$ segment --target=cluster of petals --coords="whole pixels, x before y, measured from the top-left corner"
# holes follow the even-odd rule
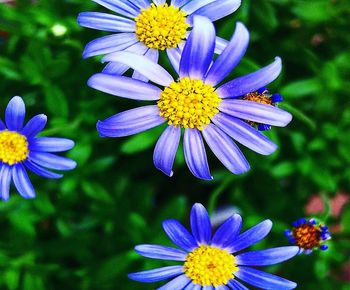
[[[143,10],[148,8],[152,5],[163,5],[167,2],[163,0],[92,0],[95,2],[117,14],[117,15],[107,13],[95,12],[81,12],[78,17],[78,23],[84,27],[115,33],[94,40],[87,44],[83,53],[83,57],[86,58],[98,55],[104,55],[120,51],[126,51],[145,56],[155,62],[158,62],[159,56],[159,51],[148,47],[137,39],[135,18],[137,18]],[[238,9],[242,0],[172,0],[170,5],[177,8],[186,14],[188,25],[192,27],[194,15],[198,15],[206,17],[213,21],[220,19],[232,13]],[[123,75],[130,67],[120,63],[109,63],[105,68],[103,72],[118,75]],[[166,50],[169,59],[177,58],[186,42],[185,38],[177,47]],[[228,42],[220,37],[216,37],[216,52],[220,53]],[[133,77],[142,80],[147,80],[147,77],[135,72]]]
[[[186,273],[184,265],[170,266],[129,274],[129,278],[136,281],[149,283],[171,279],[169,282],[157,289],[159,290],[182,289],[209,290],[248,289],[244,284],[249,284],[260,289],[295,289],[296,283],[272,274],[264,272],[254,267],[273,265],[289,259],[297,255],[299,249],[295,246],[289,246],[244,252],[243,250],[255,244],[266,237],[272,228],[272,221],[266,220],[247,230],[241,234],[242,220],[240,215],[236,214],[227,219],[213,234],[209,215],[203,205],[197,203],[192,208],[190,217],[191,233],[177,220],[165,220],[163,223],[163,228],[168,237],[178,248],[167,247],[159,245],[152,245],[146,244],[136,246],[135,251],[142,256],[154,259],[177,261],[185,263],[189,255],[201,246],[206,245],[225,251],[234,256],[235,270],[233,274],[234,278],[230,279],[224,284],[216,286],[208,285],[202,285],[194,283]],[[207,265],[211,265],[210,260]]]
[[[194,128],[185,128],[183,139],[184,155],[188,166],[193,175],[199,178],[208,180],[212,179],[208,164],[203,137],[212,151],[228,170],[235,174],[242,174],[250,169],[249,164],[234,140],[260,154],[268,155],[274,152],[277,147],[274,143],[248,123],[247,121],[282,127],[287,125],[292,119],[291,114],[274,106],[259,103],[242,99],[246,94],[254,92],[267,85],[277,78],[281,71],[281,60],[278,56],[271,64],[253,73],[226,82],[222,82],[241,60],[247,48],[249,40],[249,33],[242,23],[237,23],[234,34],[221,54],[213,62],[216,34],[215,29],[210,19],[200,16],[193,16],[193,27],[182,52],[170,59],[172,65],[179,78],[189,78],[193,80],[201,80],[215,88],[215,92],[221,100],[217,114],[211,118],[211,122],[201,130]],[[123,76],[100,73],[94,75],[88,80],[88,85],[96,89],[119,97],[145,101],[158,101],[163,90],[175,81],[168,71],[158,64],[143,56],[123,51],[104,56],[103,61],[122,64],[132,68],[137,72],[149,79],[151,83]],[[148,105],[119,113],[103,121],[98,121],[97,128],[102,137],[120,137],[132,135],[166,123],[166,119],[161,117],[158,105]],[[156,144],[154,155],[154,163],[157,168],[169,176],[173,175],[172,167],[181,136],[181,127],[168,125]]]
[[[9,132],[17,134],[26,140],[27,148],[28,152],[25,157],[21,162],[17,162],[13,164],[0,159],[0,198],[4,200],[9,200],[9,195],[11,182],[12,180],[20,195],[25,198],[35,198],[35,190],[28,176],[26,168],[32,172],[40,176],[53,179],[61,178],[63,175],[50,170],[73,170],[76,166],[76,162],[68,158],[57,155],[55,153],[67,151],[74,147],[74,141],[62,138],[36,136],[44,129],[48,118],[43,114],[37,115],[32,118],[24,125],[25,113],[25,105],[21,97],[16,96],[12,98],[7,107],[5,113],[5,124],[0,118],[0,135]]]

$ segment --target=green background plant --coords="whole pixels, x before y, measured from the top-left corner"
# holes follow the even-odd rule
[[[232,77],[247,73],[267,64],[277,55],[282,57],[284,66],[282,75],[269,89],[283,93],[285,101],[281,106],[294,114],[294,121],[286,128],[275,128],[267,133],[279,146],[278,151],[268,158],[242,148],[253,168],[246,175],[233,176],[220,165],[213,155],[208,154],[215,181],[206,182],[195,179],[186,168],[181,150],[176,157],[174,178],[168,178],[152,166],[152,148],[161,131],[159,128],[130,138],[100,139],[95,129],[95,121],[140,104],[95,91],[86,86],[86,79],[103,68],[98,58],[83,60],[81,56],[85,44],[104,33],[81,28],[75,23],[78,12],[104,10],[88,0],[51,0],[29,1],[20,0],[14,8],[0,3],[0,30],[7,33],[0,37],[0,105],[2,117],[6,105],[12,96],[21,95],[26,102],[28,115],[47,113],[49,121],[45,134],[75,139],[77,146],[67,155],[78,162],[77,170],[66,174],[62,181],[48,180],[30,175],[38,194],[35,200],[24,200],[12,190],[10,202],[0,202],[0,289],[40,290],[45,289],[156,289],[156,284],[147,285],[129,281],[126,273],[170,264],[165,262],[142,259],[133,252],[133,246],[140,243],[169,244],[161,228],[161,221],[166,218],[177,218],[187,224],[190,206],[195,202],[201,202],[212,210],[229,205],[237,207],[244,218],[244,229],[266,218],[272,219],[274,226],[271,235],[255,247],[260,248],[288,244],[282,233],[297,218],[305,215],[304,208],[311,194],[321,192],[326,202],[339,190],[350,191],[350,50],[349,26],[350,10],[348,0],[243,0],[242,6],[235,14],[216,23],[219,36],[230,38],[237,20],[246,24],[251,33],[251,42],[245,58],[233,72]],[[342,279],[342,265],[349,260],[350,210],[349,205],[339,219],[327,219],[330,224],[342,223],[341,231],[335,234],[328,252],[317,252],[310,256],[299,256],[292,260],[268,269],[299,283],[299,289],[350,289]],[[164,54],[161,61],[169,66]]]

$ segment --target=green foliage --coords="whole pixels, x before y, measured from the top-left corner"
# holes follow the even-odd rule
[[[293,113],[295,120],[286,128],[274,128],[268,134],[280,147],[272,156],[261,156],[242,148],[251,164],[252,170],[243,176],[232,176],[209,154],[212,172],[215,178],[214,182],[203,182],[192,177],[185,166],[182,153],[178,151],[173,178],[169,179],[152,166],[152,149],[162,129],[156,129],[130,138],[120,139],[100,139],[95,128],[96,122],[120,111],[140,105],[136,102],[117,98],[88,88],[85,83],[89,77],[103,68],[98,59],[83,60],[81,56],[85,44],[103,33],[81,28],[76,23],[76,15],[82,11],[94,11],[101,9],[91,1],[85,0],[19,0],[15,8],[0,3],[0,30],[7,33],[0,41],[0,113],[13,95],[21,95],[26,102],[28,115],[47,113],[49,121],[45,134],[71,138],[78,144],[68,155],[79,163],[77,169],[66,174],[62,180],[48,180],[30,175],[37,192],[36,200],[22,200],[13,189],[9,203],[0,203],[0,289],[16,290],[73,289],[155,289],[156,285],[142,285],[127,279],[127,273],[169,264],[165,262],[142,259],[133,252],[133,247],[140,243],[170,244],[161,228],[161,221],[166,218],[177,218],[187,224],[189,207],[195,202],[200,202],[214,210],[225,205],[234,205],[239,209],[245,220],[245,228],[266,218],[272,219],[275,225],[270,237],[257,247],[287,245],[283,232],[293,220],[306,214],[304,210],[311,194],[320,193],[328,200],[340,189],[350,193],[350,127],[349,84],[350,70],[349,5],[347,0],[244,0],[241,8],[233,15],[216,23],[218,34],[229,39],[236,21],[243,21],[251,31],[251,42],[245,58],[230,77],[250,72],[268,63],[277,55],[282,57],[284,65],[283,74],[271,87],[271,91],[280,91],[284,97],[283,108]],[[341,218],[328,218],[328,224],[341,224],[342,232],[335,233],[329,252],[317,252],[310,256],[300,256],[271,270],[297,282],[300,289],[349,289],[342,280],[342,265],[349,258],[350,210],[348,206]]]

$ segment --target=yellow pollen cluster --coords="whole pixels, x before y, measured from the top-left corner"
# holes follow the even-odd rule
[[[233,272],[237,272],[238,268],[235,264],[235,260],[234,256],[230,254],[225,250],[220,249],[215,247],[207,246],[202,245],[190,253],[188,255],[185,262],[184,267],[185,274],[192,280],[194,284],[198,284],[202,286],[218,286],[227,284],[229,280],[234,278]]]
[[[219,112],[218,107],[221,101],[218,95],[215,91],[215,88],[210,85],[206,84],[201,80],[192,80],[186,77],[177,82],[172,82],[168,88],[167,86],[161,94],[160,99],[157,103],[160,111],[160,116],[167,120],[169,125],[178,126],[185,128],[196,128],[200,130],[210,123],[210,119]]]
[[[28,143],[26,137],[16,132],[6,130],[0,132],[0,161],[7,164],[12,165],[16,163],[20,162],[26,159],[29,151],[28,148]]]
[[[264,94],[259,94],[256,92],[252,92],[254,93],[250,93],[246,95],[245,95],[243,99],[246,100],[256,102],[261,104],[272,105],[272,101],[270,97]]]
[[[151,4],[149,8],[141,10],[141,13],[135,18],[136,24],[136,35],[139,41],[145,44],[147,47],[160,50],[164,50],[168,48],[175,48],[185,37],[189,25],[186,21],[186,14],[178,8],[173,6],[168,6],[168,4],[158,5]]]

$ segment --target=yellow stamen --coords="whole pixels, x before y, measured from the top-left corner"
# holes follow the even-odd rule
[[[168,88],[167,86],[161,94],[160,99],[157,103],[162,117],[167,120],[169,125],[178,126],[185,128],[196,128],[201,130],[210,123],[211,118],[219,112],[218,107],[221,101],[218,95],[215,91],[215,88],[210,85],[206,84],[201,80],[192,80],[186,77],[177,82],[172,82]]]
[[[189,25],[186,21],[186,14],[178,8],[173,6],[168,6],[168,4],[158,5],[151,4],[149,8],[141,10],[141,13],[135,18],[136,24],[136,35],[139,41],[145,44],[147,47],[160,50],[164,50],[168,48],[173,48],[180,44],[185,37]]]
[[[26,137],[16,132],[6,130],[0,132],[0,161],[7,164],[12,165],[19,162],[23,161],[26,159],[29,152],[28,147],[28,143]]]
[[[235,264],[235,257],[225,250],[214,247],[202,245],[190,253],[188,255],[185,262],[184,267],[185,274],[192,280],[194,284],[198,284],[202,286],[218,286],[227,284],[229,280],[234,278],[233,272],[237,272],[238,268]]]

